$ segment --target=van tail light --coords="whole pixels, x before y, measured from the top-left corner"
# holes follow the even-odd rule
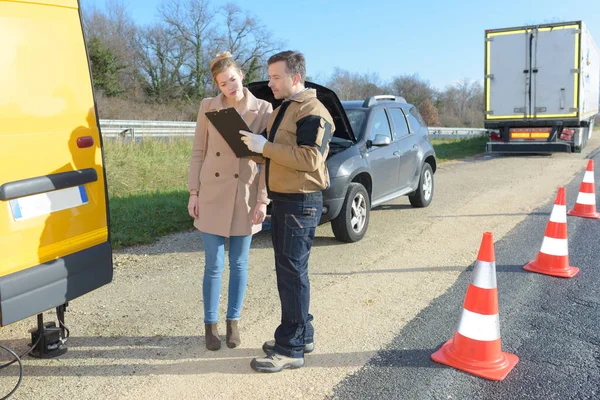
[[[94,141],[93,137],[89,136],[85,136],[77,138],[77,144],[78,148],[86,148],[93,147],[94,145]]]

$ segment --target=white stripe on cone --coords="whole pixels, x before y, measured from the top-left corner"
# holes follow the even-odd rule
[[[496,276],[495,271],[495,263],[476,260],[474,268],[474,276],[472,280],[472,285],[480,288],[487,289],[492,289],[497,288]]]
[[[499,318],[498,314],[492,315],[485,315],[472,312],[463,308],[463,310],[459,322],[457,331],[462,335],[473,340],[484,341],[494,341],[500,339],[500,333]]]
[[[586,183],[594,183],[594,172],[592,171],[586,171],[584,175],[583,182]]]
[[[551,223],[552,222],[559,223],[566,223],[567,221],[566,206],[564,205],[554,205],[550,218]]]
[[[560,239],[552,238],[545,236],[542,244],[540,252],[548,255],[555,256],[568,256],[568,239]]]
[[[589,205],[595,205],[595,195],[596,194],[592,193],[579,192],[576,202],[580,204]]]

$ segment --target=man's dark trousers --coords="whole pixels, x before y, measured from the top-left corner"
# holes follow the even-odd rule
[[[273,200],[271,215],[272,233],[272,238],[275,256],[277,283],[281,306],[281,323],[275,331],[275,352],[289,357],[300,358],[304,357],[304,344],[314,342],[314,330],[311,322],[313,318],[309,313],[310,297],[310,285],[308,275],[308,261],[317,225],[321,217],[323,203],[321,191],[308,194],[303,201],[287,201]]]

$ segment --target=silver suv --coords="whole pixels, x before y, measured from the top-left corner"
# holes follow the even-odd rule
[[[323,191],[324,206],[321,223],[331,221],[333,233],[337,239],[346,242],[355,242],[363,238],[368,228],[370,209],[403,195],[407,195],[413,207],[426,207],[431,203],[434,191],[434,175],[437,163],[434,149],[428,139],[428,129],[417,109],[399,96],[374,96],[362,101],[340,101],[334,91],[307,81],[306,86],[317,90],[317,96],[332,115],[336,129],[331,141],[327,164],[331,181],[330,187]],[[265,81],[248,84],[248,88],[256,97],[272,102],[274,109],[281,102],[275,100]]]

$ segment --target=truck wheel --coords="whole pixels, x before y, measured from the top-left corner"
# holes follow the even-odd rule
[[[434,187],[434,183],[433,172],[431,167],[429,163],[424,163],[421,174],[418,186],[415,192],[411,193],[409,196],[409,201],[413,207],[427,207],[431,202],[433,197]]]
[[[370,202],[368,194],[364,186],[358,183],[350,183],[347,192],[343,205],[339,214],[331,223],[332,228],[334,235],[338,240],[349,243],[361,240],[364,236],[367,230],[370,213]]]

